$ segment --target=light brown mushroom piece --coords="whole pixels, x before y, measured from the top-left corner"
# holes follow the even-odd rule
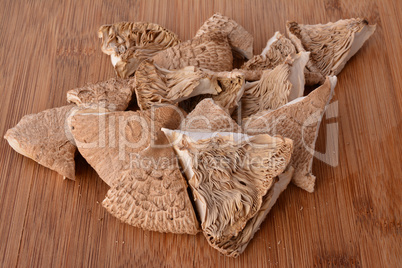
[[[81,111],[70,118],[69,125],[80,153],[99,175],[111,188],[102,204],[108,212],[125,223],[151,231],[196,234],[200,228],[187,191],[187,184],[180,171],[174,151],[162,131],[161,127],[177,128],[184,116],[179,109],[170,105],[143,111],[134,112],[130,111],[123,112],[95,113],[85,110]]]
[[[237,107],[244,93],[245,87],[245,81],[244,76],[241,72],[237,71],[227,72],[212,72],[208,70],[204,69],[203,71],[209,74],[212,78],[218,89],[219,93],[215,95],[211,94],[202,94],[184,101],[180,103],[180,107],[184,109],[187,112],[191,112],[196,106],[201,101],[206,98],[211,98],[227,112],[231,115]]]
[[[138,105],[142,111],[143,110],[149,109],[152,105],[164,103],[174,104],[195,96],[202,94],[210,94],[217,95],[221,90],[215,78],[205,72],[194,66],[188,66],[178,70],[172,70],[172,71],[159,67],[151,61],[147,60],[140,65],[135,75],[135,89]]]
[[[219,13],[215,13],[214,15],[204,22],[204,23],[196,33],[195,37],[199,37],[205,34],[213,32],[220,32],[223,36],[227,37],[230,45],[235,53],[239,54],[248,59],[253,58],[253,36],[249,33],[240,25],[234,20]]]
[[[171,70],[180,69],[189,66],[193,66],[205,69],[208,69],[215,72],[230,71],[233,69],[233,56],[227,38],[218,32],[213,32],[215,33],[206,34],[194,39],[186,41],[158,53],[153,57],[154,63],[160,67]]]
[[[179,129],[183,131],[200,132],[232,132],[241,133],[242,131],[241,127],[234,121],[226,111],[211,98],[207,98],[198,103],[198,104],[192,112],[188,114],[186,118],[182,121]]]
[[[141,62],[146,59],[152,57],[157,53],[168,48],[176,45],[180,43],[178,36],[174,33],[159,25],[154,23],[140,22],[119,22],[119,23],[103,25],[98,31],[98,35],[102,40],[102,46],[101,48],[104,53],[111,56],[111,60],[116,72],[117,76],[121,78],[127,78],[133,74]]]
[[[15,127],[8,130],[4,137],[12,148],[17,152],[60,174],[64,177],[75,181],[75,164],[76,146],[70,141],[69,132],[66,119],[76,106],[74,105],[65,106],[46,110],[36,114],[25,115]]]
[[[202,229],[210,245],[221,251],[220,245],[239,235],[245,227],[248,221],[257,214],[263,204],[263,198],[274,183],[274,178],[284,171],[289,162],[293,148],[293,143],[290,139],[265,135],[249,136],[239,133],[220,132],[220,133],[185,132],[177,130],[162,129],[172,144],[183,168],[194,197],[196,209],[200,218]]]
[[[294,44],[298,52],[303,51],[311,51],[310,60],[307,64],[307,68],[313,73],[319,73],[323,76],[329,76],[338,75],[344,67],[347,61],[361,48],[364,43],[375,31],[377,25],[369,25],[367,20],[358,18],[352,19],[340,20],[333,23],[310,25],[305,25],[294,22],[287,22],[287,33]]]
[[[273,37],[269,39],[266,46],[260,55],[256,55],[251,59],[242,65],[239,71],[241,71],[245,76],[246,81],[255,81],[260,79],[263,71],[269,69],[273,69],[280,64],[284,62],[289,55],[297,53],[296,49],[291,40],[287,38],[278,32],[276,32]],[[305,84],[308,85],[322,84],[325,79],[321,74],[317,73],[311,73],[306,67],[304,71],[305,79]]]
[[[316,140],[317,140],[320,123],[326,108],[330,101],[337,81],[336,77],[327,77],[325,83],[313,91],[305,97],[299,98],[273,111],[262,111],[248,118],[244,119],[242,126],[246,134],[253,135],[261,134],[278,135],[282,135],[293,140],[295,149],[291,161],[289,165],[295,168],[294,175],[292,179],[293,183],[299,187],[309,192],[313,192],[316,178],[312,173],[312,166]]]
[[[273,110],[303,95],[304,89],[304,69],[310,53],[304,52],[297,54],[293,54],[287,57],[284,63],[280,64],[272,70],[264,70],[260,81],[250,82],[246,83],[244,93],[241,99],[241,106],[234,114],[234,118],[246,118],[260,111],[269,109]]]
[[[216,248],[223,254],[230,257],[237,257],[242,254],[251,240],[259,229],[262,223],[265,219],[276,202],[280,195],[287,187],[290,182],[294,172],[294,167],[288,167],[286,171],[274,178],[274,182],[272,186],[267,193],[263,198],[262,204],[259,210],[255,216],[249,220],[244,228],[239,235],[232,238],[216,245]]]
[[[111,111],[124,111],[128,106],[132,98],[134,91],[134,79],[117,79],[113,78],[106,81],[93,84],[88,84],[82,87],[70,90],[67,93],[67,101],[81,107],[91,107],[98,106],[103,107]]]

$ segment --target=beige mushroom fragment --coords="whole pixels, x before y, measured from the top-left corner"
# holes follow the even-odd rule
[[[311,55],[310,60],[307,64],[307,69],[313,73],[319,73],[323,76],[329,76],[338,75],[344,67],[347,61],[361,48],[364,43],[375,31],[377,25],[369,25],[367,20],[358,18],[356,19],[350,19],[340,20],[333,23],[310,25],[305,25],[294,22],[287,22],[287,32],[290,38],[296,47],[297,51],[310,51]]]
[[[245,132],[250,135],[264,134],[275,135],[280,135],[294,140],[294,152],[290,164],[295,170],[292,180],[294,184],[309,192],[313,192],[316,178],[312,173],[312,166],[316,141],[318,134],[320,123],[325,110],[331,99],[337,81],[336,77],[327,77],[325,83],[321,86],[313,91],[307,96],[303,98],[299,98],[273,111],[262,111],[244,120],[242,125]]]
[[[238,71],[226,72],[212,72],[203,68],[204,72],[209,74],[214,84],[217,89],[218,94],[205,94],[199,95],[190,99],[184,101],[179,105],[187,112],[191,112],[196,106],[199,102],[206,98],[211,98],[226,111],[230,114],[238,107],[240,100],[244,94],[245,86],[245,79],[243,73]]]
[[[241,127],[235,122],[225,110],[212,99],[207,98],[198,103],[198,104],[192,112],[182,121],[179,129],[183,131],[202,132],[232,132],[241,133],[242,131]]]
[[[4,137],[15,151],[27,157],[32,159],[42,165],[57,172],[65,178],[75,180],[75,162],[76,146],[70,141],[69,132],[66,119],[75,108],[75,104],[46,110],[36,114],[25,115],[15,127],[8,130]]]
[[[276,32],[273,37],[269,39],[266,46],[260,55],[256,55],[248,61],[241,66],[241,69],[246,70],[258,70],[273,69],[280,64],[284,62],[289,55],[297,53],[296,49],[290,40],[278,32]]]
[[[213,32],[215,33],[206,34],[194,39],[186,41],[158,53],[153,58],[155,64],[162,68],[171,70],[183,68],[187,66],[193,66],[205,69],[208,69],[215,72],[230,71],[233,69],[233,56],[227,38],[218,32]]]
[[[128,106],[132,98],[134,91],[134,83],[133,79],[117,79],[113,78],[106,81],[93,84],[88,84],[80,88],[72,89],[67,92],[67,101],[83,107],[94,107],[94,105],[102,107],[107,109],[110,111],[124,111]]]
[[[135,90],[137,98],[137,103],[141,110],[149,109],[152,105],[156,104],[167,103],[174,104],[201,94],[208,94],[217,95],[221,90],[215,78],[212,76],[193,66],[188,66],[178,70],[172,70],[172,71],[159,67],[151,61],[146,60],[140,65],[135,75]]]
[[[289,162],[293,148],[293,143],[290,139],[265,135],[249,136],[239,133],[222,132],[218,133],[186,132],[176,130],[162,129],[172,144],[184,170],[195,200],[196,209],[200,218],[203,232],[211,246],[219,250],[219,245],[239,235],[247,224],[248,220],[255,216],[263,204],[263,198],[274,183],[274,178],[284,171]]]
[[[139,22],[120,22],[118,23],[105,25],[101,26],[98,32],[99,38],[102,38],[102,46],[101,48],[104,53],[111,56],[111,60],[117,75],[122,78],[126,78],[132,75],[143,60],[153,57],[157,53],[168,48],[176,45],[180,43],[178,36],[174,33],[155,23]]]
[[[290,55],[285,62],[279,65],[272,70],[264,70],[260,81],[250,82],[246,83],[245,90],[242,98],[241,99],[241,109],[238,109],[234,114],[234,118],[243,118],[248,117],[260,111],[266,110],[268,109],[273,110],[303,95],[304,87],[304,69],[309,57],[309,53],[303,51],[302,53]]]
[[[234,20],[219,13],[216,13],[206,21],[204,23],[197,32],[195,37],[199,37],[205,34],[213,32],[219,32],[228,38],[229,43],[233,50],[237,53],[248,59],[253,58],[253,36],[249,33],[240,25]]]
[[[274,178],[274,182],[272,186],[264,197],[262,203],[261,207],[255,216],[248,221],[245,227],[239,235],[216,245],[215,248],[219,250],[221,253],[226,255],[230,257],[237,257],[242,254],[251,240],[259,229],[262,223],[265,219],[276,202],[280,195],[287,187],[290,182],[294,172],[294,167],[288,167],[286,171]]]
[[[111,188],[102,204],[111,214],[124,222],[137,227],[152,231],[195,234],[200,227],[187,192],[187,184],[181,173],[173,150],[160,127],[177,128],[180,124],[183,115],[176,107],[166,106],[148,110],[144,112],[138,111],[96,113],[84,110],[71,117],[69,125],[80,153],[99,175]]]

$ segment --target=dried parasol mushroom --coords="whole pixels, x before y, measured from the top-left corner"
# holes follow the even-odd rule
[[[246,70],[260,70],[273,69],[280,64],[284,62],[288,55],[295,54],[297,53],[295,48],[291,41],[284,36],[278,32],[275,32],[274,36],[269,39],[266,46],[260,55],[256,55],[248,61],[241,66],[241,69]]]
[[[160,129],[164,127],[178,128],[182,115],[178,108],[165,106],[148,110],[144,112],[132,112],[94,113],[90,111],[83,110],[71,117],[69,124],[78,148],[81,154],[111,188],[102,204],[110,213],[124,222],[134,226],[153,231],[194,234],[198,232],[199,226],[187,192],[187,185],[179,169],[173,149]]]
[[[201,220],[201,227],[210,245],[219,250],[221,244],[239,235],[246,225],[248,220],[255,216],[261,207],[263,198],[274,183],[274,177],[282,173],[290,160],[293,142],[289,139],[266,135],[248,136],[244,134],[227,132],[211,133],[174,131],[162,128],[175,149],[186,175],[196,203],[196,208]]]
[[[309,57],[309,53],[303,52],[302,53],[290,55],[285,62],[279,65],[272,70],[265,70],[260,80],[258,81],[246,83],[244,94],[241,100],[241,109],[234,113],[237,118],[241,117],[243,118],[248,117],[260,111],[271,109],[276,109],[290,101],[291,101],[303,95],[304,87],[304,69]]]
[[[242,125],[245,132],[250,135],[264,134],[275,135],[282,135],[293,140],[295,149],[291,161],[290,165],[296,169],[292,180],[294,184],[309,192],[313,192],[316,178],[312,173],[312,167],[315,145],[321,120],[324,113],[325,109],[332,97],[334,88],[337,80],[336,77],[327,77],[325,83],[307,96],[303,98],[299,98],[274,111],[262,111],[244,120]]]
[[[310,60],[307,64],[307,68],[313,73],[319,73],[323,76],[334,75],[338,75],[345,65],[348,60],[361,48],[364,43],[375,31],[376,25],[369,25],[367,20],[358,18],[352,19],[340,20],[334,23],[331,22],[326,24],[308,25],[299,24],[295,22],[287,22],[287,32],[290,38],[296,47],[297,51],[310,51],[311,55]]]
[[[206,98],[201,101],[189,115],[182,121],[179,129],[183,131],[204,132],[234,132],[241,133],[242,131],[241,127],[234,121],[226,111],[214,102],[214,99]]]
[[[167,49],[158,53],[153,57],[154,63],[163,68],[171,70],[183,68],[187,66],[193,66],[205,69],[208,69],[215,72],[226,71],[231,71],[233,67],[233,56],[227,38],[218,32],[213,32],[215,33],[206,34],[194,39],[186,41],[175,46]]]
[[[177,35],[157,24],[142,22],[120,22],[118,23],[105,25],[101,26],[98,32],[99,38],[102,38],[102,51],[106,54],[111,56],[111,60],[117,75],[122,78],[126,78],[130,76],[134,73],[141,62],[146,59],[152,57],[157,53],[170,47],[177,45],[180,41]]]
[[[244,76],[241,72],[237,71],[227,72],[212,72],[208,70],[204,69],[203,71],[209,74],[215,85],[218,90],[218,94],[207,94],[199,95],[195,97],[191,98],[180,103],[180,107],[184,109],[187,112],[191,112],[196,106],[199,102],[206,98],[211,98],[226,111],[230,114],[236,109],[242,96],[243,96],[245,87],[245,81]]]
[[[216,13],[206,21],[197,32],[195,37],[199,37],[205,34],[208,34],[212,32],[219,32],[228,38],[229,43],[233,50],[237,53],[248,59],[253,58],[253,36],[249,33],[240,25],[234,20],[219,13]]]
[[[151,61],[146,60],[140,65],[135,75],[135,90],[137,98],[137,103],[141,110],[149,109],[153,104],[168,103],[173,104],[201,94],[218,94],[221,90],[215,78],[208,74],[193,66],[188,66],[178,70],[172,70],[172,71],[159,67]]]
[[[290,182],[294,172],[294,167],[288,167],[286,171],[274,178],[274,182],[272,186],[264,197],[262,203],[261,207],[255,216],[249,220],[244,228],[239,235],[221,243],[217,244],[215,248],[216,248],[222,253],[230,257],[238,257],[242,253],[243,253],[247,246],[258,230],[273,206],[276,202],[279,196],[287,187]]]
[[[88,84],[83,87],[70,90],[67,93],[67,100],[68,102],[77,104],[78,106],[87,107],[93,107],[94,105],[98,105],[107,109],[110,111],[124,111],[128,106],[131,100],[134,89],[134,79],[117,79],[113,78],[106,81],[93,84]]]
[[[44,166],[57,172],[65,178],[75,180],[75,162],[76,146],[70,142],[68,130],[66,126],[66,120],[68,116],[74,109],[76,105],[65,106],[46,110],[36,114],[25,115],[15,127],[8,130],[4,137],[15,151],[34,160]]]

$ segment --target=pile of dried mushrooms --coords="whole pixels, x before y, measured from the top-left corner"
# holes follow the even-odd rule
[[[101,26],[98,33],[102,40],[101,51],[110,56],[117,77],[67,91],[68,105],[24,116],[14,128],[8,130],[5,137],[14,150],[59,173],[65,178],[75,180],[75,155],[80,153],[110,188],[102,204],[109,213],[128,224],[148,230],[194,235],[202,231],[211,246],[228,256],[236,257],[243,252],[278,198],[290,182],[311,193],[314,189],[316,177],[312,173],[313,154],[321,119],[333,95],[338,75],[347,62],[373,33],[376,27],[363,19],[347,19],[325,24],[307,25],[290,22],[286,23],[287,37],[277,31],[270,39],[260,55],[253,55],[253,36],[233,20],[220,14],[215,14],[200,27],[193,39],[182,42],[175,33],[157,24],[142,22],[123,22]],[[244,62],[238,70],[233,67],[234,57]],[[315,85],[315,89],[305,97],[305,85]],[[140,108],[127,110],[133,102]]]

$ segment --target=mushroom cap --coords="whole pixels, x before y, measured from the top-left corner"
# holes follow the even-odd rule
[[[96,113],[84,110],[72,116],[69,121],[69,125],[80,153],[111,188],[102,204],[113,215],[126,223],[152,231],[196,234],[200,227],[187,192],[187,184],[179,169],[174,152],[167,139],[160,129],[164,127],[177,128],[180,124],[183,115],[178,108],[170,106],[164,106],[143,111],[131,112],[133,111]]]
[[[375,31],[376,25],[369,25],[367,20],[359,18],[353,18],[325,24],[307,25],[299,24],[295,22],[287,22],[287,32],[290,38],[295,45],[298,51],[310,51],[311,55],[310,62],[306,65],[310,72],[318,72],[325,76],[329,76],[338,75],[344,67],[346,63],[361,47],[364,43]]]
[[[256,55],[248,61],[244,63],[241,67],[241,69],[246,70],[258,70],[273,69],[277,66],[285,61],[288,56],[292,54],[296,54],[297,52],[295,47],[290,40],[278,32],[276,32],[273,37],[269,39],[266,46],[260,55]]]
[[[282,173],[289,162],[293,146],[291,140],[279,136],[273,137],[266,135],[248,136],[244,134],[224,132],[213,133],[175,131],[162,128],[166,135],[172,144],[183,168],[194,196],[198,214],[201,220],[201,227],[209,243],[214,246],[229,240],[240,233],[248,221],[257,213],[261,206],[263,197],[272,186],[274,177]]]
[[[248,117],[260,111],[263,111],[269,109],[276,109],[290,101],[303,95],[304,87],[304,69],[310,53],[304,52],[297,54],[293,54],[288,57],[285,62],[279,65],[272,70],[265,70],[262,75],[260,81],[250,82],[246,83],[244,93],[241,99],[241,115],[238,110],[235,116]]]
[[[224,71],[231,71],[233,68],[233,56],[228,41],[227,37],[223,36],[220,32],[214,32],[212,33],[206,34],[194,39],[183,42],[158,53],[153,58],[154,62],[160,67],[171,70],[183,68],[187,66],[193,66],[217,72]]]
[[[288,167],[286,171],[275,178],[272,187],[268,190],[267,194],[263,197],[262,204],[259,210],[254,217],[249,220],[243,230],[236,236],[222,243],[216,244],[215,243],[214,247],[223,254],[230,257],[238,257],[242,253],[243,253],[249,243],[259,229],[262,223],[265,219],[282,192],[287,188],[287,186],[290,182],[294,172],[294,167]]]
[[[70,90],[67,93],[67,102],[74,103],[78,106],[85,107],[96,105],[103,107],[111,111],[124,111],[128,106],[131,100],[134,89],[134,79],[117,79],[113,78],[106,81],[93,84],[88,84],[82,87]]]
[[[315,177],[312,173],[312,165],[313,161],[315,144],[318,134],[320,123],[326,107],[331,99],[337,81],[336,77],[327,77],[325,83],[313,91],[306,97],[299,98],[273,111],[262,111],[248,118],[244,119],[242,126],[245,132],[250,135],[264,134],[275,135],[281,135],[293,140],[295,149],[290,163],[295,169],[294,175],[292,180],[294,184],[309,192],[314,192]]]
[[[253,36],[249,33],[240,25],[234,20],[219,13],[215,13],[214,15],[204,22],[204,23],[196,33],[195,37],[199,37],[206,34],[213,32],[221,32],[224,36],[228,38],[229,43],[233,50],[248,59],[253,58]]]
[[[176,34],[157,24],[144,22],[120,22],[118,23],[105,25],[101,26],[98,32],[99,38],[102,38],[102,46],[101,48],[104,53],[111,56],[112,63],[118,76],[122,78],[126,78],[132,75],[142,61],[153,56],[160,51],[176,45],[181,42]]]
[[[74,158],[76,153],[76,147],[70,140],[68,129],[66,126],[66,120],[68,116],[76,106],[74,105],[65,106],[46,110],[36,114],[25,115],[16,126],[8,130],[4,137],[15,151],[27,157],[32,159],[42,165],[57,172],[65,178],[75,180],[75,162]]]
[[[240,100],[243,95],[245,87],[245,79],[243,73],[238,71],[224,72],[213,72],[209,70],[203,69],[203,71],[211,76],[215,84],[216,88],[218,88],[217,94],[203,94],[187,100],[181,103],[180,102],[180,107],[184,109],[187,112],[191,112],[196,106],[201,101],[206,98],[211,98],[226,111],[230,114],[236,109],[238,105]]]
[[[113,185],[113,181],[119,178],[121,171],[131,169],[133,161],[137,161],[137,156],[147,153],[157,155],[172,155],[172,150],[160,129],[162,127],[178,128],[184,115],[177,107],[170,106],[157,107],[143,112],[141,111],[110,112],[98,113],[86,110],[83,110],[76,114],[71,116],[68,123],[76,144],[80,153],[95,170],[103,181],[105,181],[109,186]]]
[[[188,114],[186,118],[182,121],[180,126],[180,130],[184,131],[201,132],[242,132],[241,128],[220,105],[216,104],[214,100],[210,98],[207,98],[198,103],[198,104],[192,112]]]
[[[157,168],[151,165],[144,167],[140,167],[130,170],[121,173],[120,177],[113,184],[102,203],[108,212],[120,220],[130,225],[152,231],[156,231],[165,233],[188,234],[196,235],[200,230],[198,222],[187,191],[187,184],[180,171],[173,163],[168,163],[164,162],[161,167]]]
[[[135,75],[135,90],[137,98],[137,103],[141,110],[149,109],[153,104],[167,103],[174,104],[179,102],[201,94],[217,94],[221,90],[214,77],[193,66],[188,66],[178,70],[172,70],[172,71],[159,67],[151,61],[147,60],[140,65]]]

